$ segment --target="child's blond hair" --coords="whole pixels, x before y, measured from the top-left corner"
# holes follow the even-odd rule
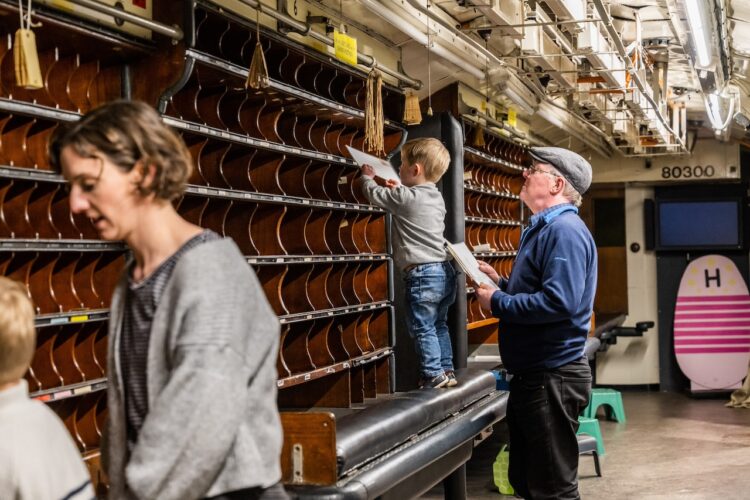
[[[432,138],[418,138],[406,142],[403,146],[401,152],[401,156],[402,162],[406,165],[412,165],[417,162],[422,165],[424,169],[426,179],[431,182],[438,182],[447,170],[450,162],[450,154],[443,144],[438,139]]]
[[[36,346],[36,334],[34,324],[34,309],[24,285],[4,277],[0,277],[0,384],[5,384],[21,379],[27,371],[32,359]]]

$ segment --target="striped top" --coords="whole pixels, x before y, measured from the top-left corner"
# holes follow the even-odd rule
[[[147,361],[152,322],[162,294],[180,257],[190,249],[205,242],[220,239],[219,235],[207,229],[189,240],[145,279],[137,283],[132,278],[133,262],[128,266],[129,282],[123,319],[120,348],[120,363],[123,380],[127,437],[129,450],[135,445],[141,427],[148,411],[147,376]]]

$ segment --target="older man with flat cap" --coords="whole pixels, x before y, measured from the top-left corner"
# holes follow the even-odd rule
[[[532,213],[529,226],[522,233],[517,256],[509,280],[501,279],[491,266],[481,262],[479,268],[499,284],[499,291],[484,285],[475,291],[481,306],[500,319],[499,344],[503,364],[511,376],[507,419],[510,435],[509,479],[516,492],[527,499],[580,499],[577,482],[578,450],[576,435],[579,414],[588,405],[591,389],[591,372],[583,351],[591,317],[597,278],[597,252],[592,236],[578,215],[581,197],[591,184],[592,173],[590,164],[578,154],[565,149],[553,147],[531,148],[532,165],[524,170],[525,181],[519,196]]]

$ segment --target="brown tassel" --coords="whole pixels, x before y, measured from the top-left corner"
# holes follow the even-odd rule
[[[481,147],[485,146],[485,142],[483,130],[481,126],[478,123],[474,130],[474,134],[473,138],[472,145],[476,147]]]
[[[408,92],[405,96],[405,104],[403,122],[407,125],[413,125],[420,124],[422,121],[419,99],[413,92]]]
[[[18,29],[15,34],[14,61],[15,69],[16,85],[26,89],[41,89],[44,85],[41,74],[35,39],[35,33],[28,29]]]
[[[246,88],[251,88],[256,90],[268,87],[269,83],[269,76],[264,54],[260,42],[260,32],[259,11],[257,11],[257,21],[256,44],[251,61],[246,82]]]
[[[384,139],[383,135],[384,123],[382,99],[382,76],[380,72],[374,69],[368,75],[366,86],[365,132],[365,146],[372,154],[379,155],[384,155]]]
[[[39,27],[42,23],[33,23],[31,18],[32,14],[31,7],[31,1],[28,2],[28,7],[25,14],[21,0],[19,0],[19,18],[20,28],[16,31],[13,50],[14,54],[14,64],[16,83],[17,86],[30,90],[43,88],[44,84],[41,73],[34,32],[31,31],[31,27]]]

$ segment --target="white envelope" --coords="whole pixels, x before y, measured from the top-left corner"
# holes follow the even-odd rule
[[[499,289],[498,284],[492,281],[488,275],[479,270],[479,264],[469,249],[464,242],[453,244],[446,241],[446,247],[460,267],[473,282],[479,285],[486,284],[494,289]]]
[[[346,147],[354,160],[359,166],[368,165],[373,168],[375,175],[383,179],[387,180],[391,179],[400,181],[400,177],[391,164],[387,161],[353,148],[347,145]]]

